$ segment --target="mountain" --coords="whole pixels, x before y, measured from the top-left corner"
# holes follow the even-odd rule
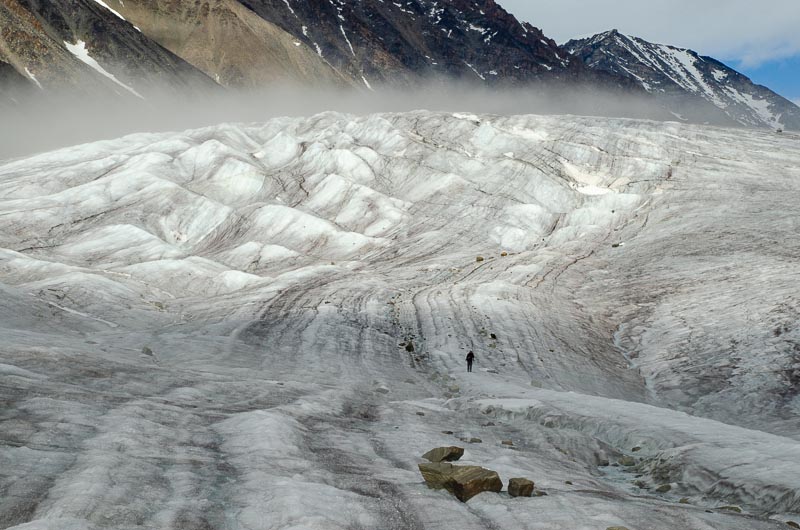
[[[285,530],[598,529],[609,528],[777,530],[800,513],[800,285],[797,280],[800,145],[794,133],[572,116],[495,116],[425,112],[355,116],[331,113],[169,133],[139,134],[0,163],[0,527],[21,530]],[[530,500],[484,492],[465,505],[425,486],[416,467],[426,450],[451,444],[466,448],[465,461],[497,470],[502,480],[527,476],[547,495]],[[475,373],[465,373],[466,351],[476,352]]]
[[[136,28],[100,2],[92,0],[0,0],[0,61],[14,69],[18,76],[27,79],[29,87],[44,90],[58,90],[71,89],[89,95],[115,93],[125,97],[144,98],[156,90],[172,90],[180,93],[213,87],[215,83],[199,71],[145,36]],[[0,86],[9,86],[9,82],[0,73]]]
[[[562,48],[592,70],[604,72],[631,80],[650,93],[655,95],[681,119],[705,120],[716,123],[774,128],[800,129],[800,107],[763,86],[754,84],[749,78],[711,57],[701,56],[694,51],[667,45],[650,43],[640,38],[621,34],[616,29],[587,38],[568,41]]]
[[[225,87],[254,88],[277,82],[300,83],[306,86],[331,87],[414,86],[432,79],[457,79],[480,85],[522,86],[538,81],[632,89],[639,88],[628,80],[589,70],[571,58],[537,28],[517,20],[492,0],[443,2],[428,0],[386,2],[379,0],[352,2],[321,0],[198,0],[192,3],[174,0],[53,0],[0,0],[0,20],[5,28],[0,39],[0,59],[15,68],[18,74],[45,88],[79,86],[91,91],[109,89],[143,93],[147,80],[180,89],[192,78],[196,83],[201,72]]]
[[[519,21],[493,0],[407,0],[400,2],[377,0],[190,0],[0,0],[0,105],[17,102],[38,90],[72,89],[90,96],[111,93],[147,100],[159,92],[181,95],[229,88],[250,90],[279,85],[368,90],[388,87],[403,90],[454,79],[472,87],[513,88],[552,98],[542,106],[553,112],[623,115],[726,125],[800,129],[800,108],[719,62],[689,50],[653,44],[612,31],[587,39],[571,41],[561,48],[536,27]],[[568,96],[563,88],[574,89],[581,97]],[[545,84],[558,90],[541,91]],[[600,97],[584,97],[589,91]]]

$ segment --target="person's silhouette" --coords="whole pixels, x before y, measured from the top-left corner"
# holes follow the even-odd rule
[[[467,370],[468,372],[472,372],[472,367],[475,356],[473,352],[469,351],[466,357],[467,366]]]

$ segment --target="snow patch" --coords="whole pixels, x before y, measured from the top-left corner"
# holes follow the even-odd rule
[[[43,90],[43,87],[31,71],[30,71],[26,66],[25,71],[28,76],[35,84],[40,90]]]
[[[105,8],[105,9],[109,11],[120,19],[123,20],[127,21],[126,20],[119,12],[110,7],[107,3],[102,0],[94,0],[94,2]]]
[[[141,99],[146,99],[141,95],[135,89],[118,80],[115,76],[104,69],[89,53],[85,42],[79,39],[75,44],[64,42],[66,48],[78,59],[99,73],[112,81],[135,96]]]

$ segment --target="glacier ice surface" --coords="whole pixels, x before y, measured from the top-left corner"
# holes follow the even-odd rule
[[[224,528],[228,529],[607,528],[769,529],[800,518],[800,268],[800,139],[795,135],[630,120],[553,116],[489,116],[417,112],[356,117],[333,113],[247,125],[226,125],[177,133],[143,134],[2,162],[0,171],[0,527],[25,529]],[[483,493],[464,505],[425,487],[415,467],[425,450],[473,436],[484,442],[467,446],[464,462],[494,468],[503,479],[526,475],[549,495],[525,500]],[[476,372],[465,374],[463,357],[469,348],[477,353]],[[636,468],[612,465],[625,456],[638,459]],[[743,514],[718,508],[736,504]]]

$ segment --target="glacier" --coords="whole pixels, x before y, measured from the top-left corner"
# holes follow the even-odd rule
[[[501,116],[419,112],[360,116],[331,113],[169,133],[141,133],[0,163],[0,527],[30,530],[99,529],[586,529],[626,528],[777,529],[800,519],[800,225],[800,135],[648,121],[568,116]],[[444,492],[427,489],[415,466],[432,446],[464,445],[464,462],[496,469],[502,478],[528,476],[546,496],[523,499],[485,492],[463,505]],[[466,374],[464,355],[476,351],[475,373]]]

